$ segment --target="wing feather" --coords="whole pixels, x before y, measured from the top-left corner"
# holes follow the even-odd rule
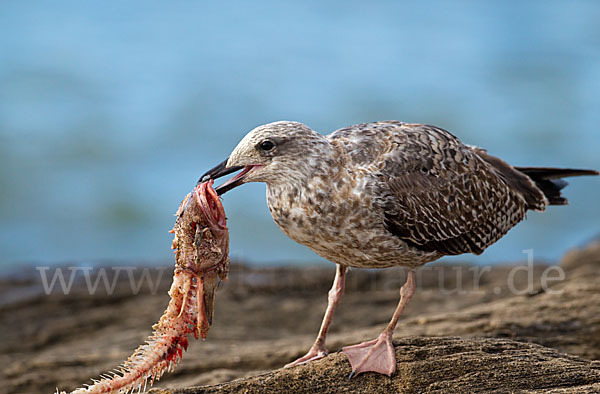
[[[425,252],[436,252],[447,255],[455,255],[469,252],[480,254],[488,246],[495,242],[524,217],[527,208],[524,197],[513,190],[503,178],[497,174],[489,163],[476,154],[476,149],[463,144],[454,136],[445,130],[432,126],[391,122],[379,122],[374,124],[355,125],[332,134],[330,138],[346,141],[349,150],[359,152],[361,143],[368,140],[370,145],[375,146],[368,155],[353,155],[356,159],[371,164],[371,171],[377,195],[381,196],[382,217],[386,228],[409,245]]]

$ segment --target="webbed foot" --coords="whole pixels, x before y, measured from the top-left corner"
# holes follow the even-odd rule
[[[341,351],[346,354],[351,364],[352,370],[350,378],[364,372],[370,371],[391,376],[396,370],[396,364],[395,353],[392,341],[392,332],[386,330],[380,334],[379,338],[370,341],[355,345],[343,347]]]
[[[303,356],[292,362],[285,365],[284,368],[287,368],[317,360],[326,357],[328,354],[328,352],[324,345],[314,344],[307,353]]]

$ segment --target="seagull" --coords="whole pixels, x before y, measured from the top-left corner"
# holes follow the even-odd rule
[[[388,325],[376,339],[340,349],[347,356],[352,368],[350,377],[370,371],[391,376],[397,370],[392,335],[401,314],[415,292],[415,269],[444,256],[468,253],[480,254],[524,218],[528,210],[543,211],[547,205],[566,205],[568,200],[560,194],[567,183],[560,178],[585,175],[599,175],[595,170],[512,166],[481,148],[464,144],[450,132],[431,125],[386,121],[359,124],[343,128],[325,136],[298,122],[279,121],[256,127],[245,136],[226,160],[204,174],[199,182],[215,179],[242,170],[215,190],[220,195],[247,182],[265,182],[268,207],[276,224],[291,239],[310,248],[319,255],[336,264],[336,271],[323,320],[316,341],[305,355],[285,366],[289,367],[325,357],[328,353],[325,343],[328,330],[343,293],[348,267],[367,268],[405,267],[408,271],[406,281],[400,290],[400,300]]]

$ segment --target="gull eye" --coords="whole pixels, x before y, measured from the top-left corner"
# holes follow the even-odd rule
[[[268,140],[264,140],[266,141],[262,141],[259,145],[260,149],[264,151],[268,151],[272,150],[275,146],[275,145],[272,141]]]

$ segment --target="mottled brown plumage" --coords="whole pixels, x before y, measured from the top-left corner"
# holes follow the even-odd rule
[[[248,134],[231,155],[227,166],[259,165],[243,177],[243,182],[262,181],[267,183],[267,201],[274,221],[290,238],[311,248],[318,254],[336,263],[348,266],[371,268],[401,265],[414,268],[444,256],[470,252],[480,254],[524,218],[527,209],[544,210],[549,201],[533,179],[501,160],[486,153],[483,149],[465,145],[449,132],[433,126],[386,121],[351,126],[338,130],[325,137],[297,122],[277,122],[259,127]],[[265,139],[275,144],[271,152],[262,151],[257,147]]]
[[[307,246],[323,257],[339,265],[327,312],[319,337],[307,355],[291,364],[309,361],[327,354],[324,345],[327,328],[343,290],[346,267],[376,268],[402,266],[412,270],[446,255],[469,253],[480,254],[522,220],[528,210],[543,211],[547,205],[567,203],[559,192],[566,184],[560,177],[599,174],[590,170],[514,167],[480,148],[463,144],[451,133],[433,126],[392,121],[352,125],[324,136],[297,122],[275,122],[254,129],[236,147],[228,160],[206,174],[203,181],[244,167],[243,172],[215,190],[226,191],[245,182],[266,182],[268,206],[275,222],[290,238]],[[392,332],[400,313],[414,292],[414,279],[410,270],[409,279],[402,290],[401,302],[389,326],[377,340],[345,349],[356,373],[370,371],[391,374],[396,365],[390,353]]]

